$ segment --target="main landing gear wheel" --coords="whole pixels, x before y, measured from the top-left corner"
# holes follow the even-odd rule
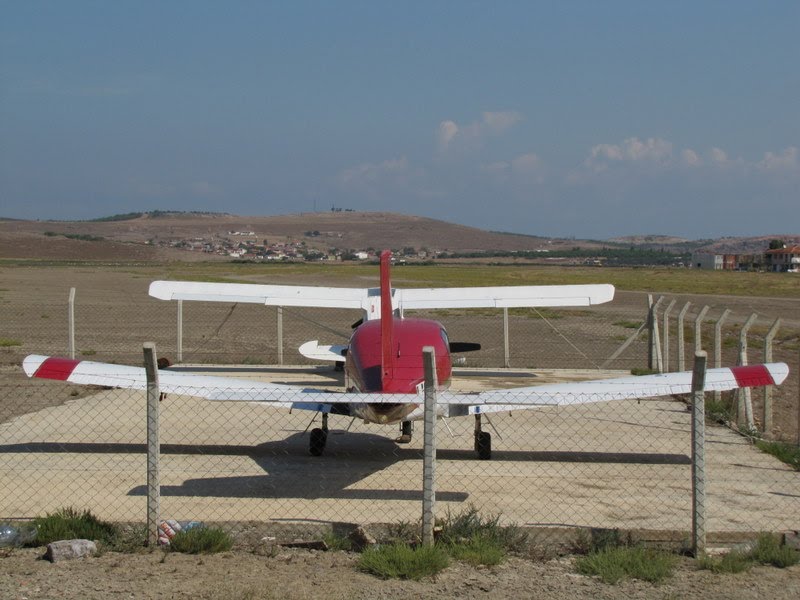
[[[480,460],[491,460],[491,433],[480,431],[475,436],[475,449]]]
[[[312,456],[320,456],[323,454],[326,444],[328,432],[328,413],[322,413],[322,428],[315,428],[311,430],[310,434],[309,451]]]
[[[321,456],[324,451],[327,439],[327,431],[320,428],[313,428],[310,433],[310,438],[309,451],[312,456]]]
[[[406,444],[412,442],[413,428],[413,423],[410,421],[401,421],[401,435],[394,441],[399,444]]]
[[[481,414],[475,414],[474,435],[474,448],[480,460],[487,460],[491,459],[491,436],[489,432],[482,432]]]

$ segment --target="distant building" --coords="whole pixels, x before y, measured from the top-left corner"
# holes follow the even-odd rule
[[[797,245],[775,249],[765,251],[765,266],[768,271],[800,273],[800,246]]]
[[[695,252],[692,256],[692,266],[696,268],[714,270],[750,270],[753,266],[759,262],[753,255],[737,254],[718,254],[706,252]]]
[[[705,252],[694,252],[692,255],[692,266],[696,268],[714,270],[719,270],[723,269],[723,263],[724,265],[723,257],[724,255]]]

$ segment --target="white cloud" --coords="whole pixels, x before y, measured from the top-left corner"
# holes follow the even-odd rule
[[[487,111],[482,113],[481,119],[465,125],[460,125],[452,120],[443,120],[438,126],[436,134],[438,144],[440,151],[445,151],[456,145],[463,146],[480,145],[482,139],[488,136],[498,135],[508,130],[522,120],[522,115],[515,111]]]
[[[721,149],[717,147],[713,147],[710,152],[710,155],[712,162],[718,165],[725,165],[728,161],[728,157],[726,152]]]
[[[690,149],[684,149],[681,153],[681,157],[684,164],[690,167],[698,167],[702,166],[703,162],[699,155],[694,150]]]
[[[648,138],[645,142],[635,137],[625,139],[620,145],[604,144],[593,147],[591,151],[591,157],[619,161],[668,161],[672,155],[672,143],[659,138]]]
[[[539,157],[534,153],[526,153],[512,160],[511,164],[514,171],[522,173],[530,173],[539,170],[542,166]]]
[[[800,157],[798,157],[798,149],[793,146],[785,148],[779,155],[772,152],[766,152],[762,160],[757,164],[758,168],[764,171],[796,171],[800,166]]]
[[[453,138],[459,133],[459,129],[456,123],[451,120],[447,120],[440,123],[437,134],[438,145],[441,150],[445,150],[448,146]]]

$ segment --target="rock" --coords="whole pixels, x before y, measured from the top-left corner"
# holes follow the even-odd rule
[[[315,540],[313,541],[297,541],[285,543],[279,545],[286,548],[299,548],[315,550],[328,550],[328,544],[323,540]]]
[[[353,549],[360,552],[369,547],[373,546],[378,542],[361,526],[357,526],[348,536],[348,538],[352,544]]]
[[[97,550],[95,542],[84,539],[75,539],[71,540],[64,540],[53,542],[47,545],[45,558],[53,563],[64,560],[68,560],[96,554]]]

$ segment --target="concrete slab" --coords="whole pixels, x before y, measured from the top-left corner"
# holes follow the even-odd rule
[[[493,460],[477,461],[472,450],[472,418],[450,419],[438,426],[437,500],[440,514],[473,506],[486,513],[500,514],[503,521],[527,525],[582,526],[687,531],[691,526],[690,415],[682,402],[666,398],[645,402],[609,402],[551,410],[522,411],[492,416]],[[241,403],[215,403],[171,395],[161,404],[162,478],[162,515],[169,518],[214,521],[341,521],[358,523],[416,521],[421,515],[422,428],[420,423],[411,445],[399,446],[392,441],[398,430],[333,416],[325,456],[309,457],[307,428],[313,413],[284,411]],[[0,425],[0,518],[28,518],[69,505],[91,510],[103,519],[144,521],[146,500],[145,399],[142,393],[104,389],[88,397],[26,415]],[[709,531],[797,530],[800,504],[800,474],[753,448],[747,441],[723,427],[708,427]],[[452,387],[469,390],[620,375],[616,372],[501,371],[492,372],[458,371]],[[246,366],[225,369],[225,374],[310,385],[339,385],[339,374],[327,369],[269,369]],[[203,372],[220,371],[219,367],[202,367]]]

